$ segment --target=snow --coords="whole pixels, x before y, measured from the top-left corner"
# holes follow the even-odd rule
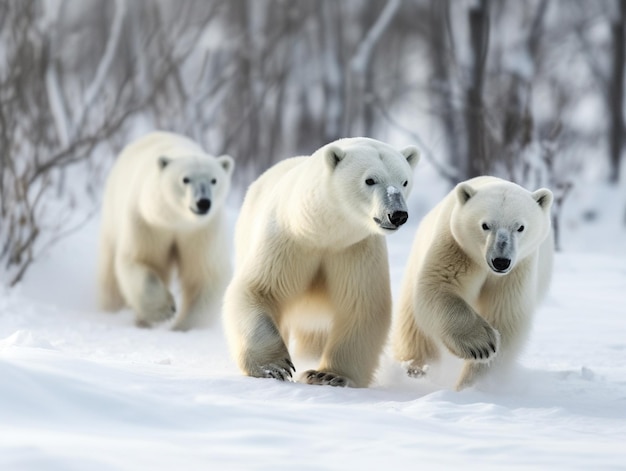
[[[625,469],[626,463],[626,340],[624,325],[626,298],[626,257],[624,236],[605,205],[595,221],[588,221],[577,242],[565,241],[569,249],[557,255],[552,290],[536,316],[533,334],[517,368],[460,393],[452,390],[459,362],[451,358],[433,367],[426,378],[408,378],[386,351],[375,384],[368,389],[332,388],[243,377],[230,359],[221,328],[173,333],[164,326],[150,330],[135,328],[129,311],[112,315],[98,311],[94,302],[98,220],[94,220],[56,246],[34,266],[20,286],[0,291],[0,470],[59,470],[282,469],[289,470],[402,469]],[[419,216],[412,214],[407,226],[388,238],[394,296],[398,289]],[[423,187],[417,181],[409,207],[427,210]],[[592,248],[583,238],[602,231],[604,245]],[[300,373],[310,366],[296,359]]]

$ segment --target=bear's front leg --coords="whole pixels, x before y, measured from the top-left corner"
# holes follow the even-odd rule
[[[186,331],[193,328],[211,326],[218,317],[222,304],[224,292],[232,274],[229,250],[223,250],[228,244],[220,227],[216,225],[215,232],[206,233],[200,230],[196,233],[186,234],[178,240],[176,246],[178,254],[178,271],[182,293],[182,305],[172,326],[172,330]]]
[[[119,310],[124,307],[125,301],[120,290],[117,277],[115,271],[115,255],[114,244],[108,236],[103,235],[100,244],[100,251],[98,267],[98,304],[104,310],[113,312]]]
[[[272,317],[269,313],[275,311],[259,296],[249,292],[234,280],[227,289],[224,299],[224,326],[232,354],[241,370],[249,376],[264,378],[272,378],[284,381],[292,379],[295,369],[288,350]]]
[[[206,327],[210,325],[212,321],[216,316],[219,309],[218,297],[209,286],[202,289],[194,289],[185,285],[183,288],[183,304],[180,313],[176,318],[172,326],[172,330],[181,331],[187,331],[193,328]]]
[[[172,326],[172,330],[182,331],[186,331],[191,329],[211,326],[218,317],[222,304],[222,300],[226,284],[225,276],[216,273],[209,276],[205,275],[196,277],[183,273],[181,276],[182,297],[183,301],[181,309]]]
[[[245,373],[253,377],[272,378],[284,381],[292,379],[295,369],[286,346],[275,324],[268,315],[261,313],[255,313],[250,324],[251,330],[247,335],[248,339],[244,341],[244,347],[240,353],[240,364]]]
[[[145,265],[123,257],[119,257],[116,261],[116,270],[120,288],[127,303],[134,310],[136,317],[136,325],[144,327],[148,327],[157,322],[161,322],[170,319],[176,312],[175,300],[157,273]]]
[[[435,324],[441,333],[441,339],[445,346],[455,355],[460,358],[480,362],[487,362],[493,359],[499,349],[499,332],[492,327],[461,298],[457,295],[443,292],[438,294],[433,302],[435,312],[431,319],[431,324]]]

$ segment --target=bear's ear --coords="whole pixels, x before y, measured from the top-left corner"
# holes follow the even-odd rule
[[[400,153],[405,157],[411,168],[415,168],[420,159],[420,155],[419,150],[414,146],[412,145],[400,150]]]
[[[171,161],[171,159],[165,156],[160,156],[158,159],[158,164],[160,169],[164,169]]]
[[[476,194],[476,190],[467,183],[463,182],[457,185],[455,190],[458,200],[461,205],[465,204],[468,200]]]
[[[217,159],[220,164],[227,174],[232,174],[235,165],[235,161],[234,160],[231,156],[227,155],[222,155],[218,157],[217,158]]]
[[[532,193],[533,198],[544,211],[549,210],[552,204],[553,200],[553,194],[550,190],[545,188],[542,188]]]
[[[325,154],[325,158],[331,170],[334,170],[341,161],[345,158],[346,154],[345,150],[335,145],[330,145],[326,150]]]

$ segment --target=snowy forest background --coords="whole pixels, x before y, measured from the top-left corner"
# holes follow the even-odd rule
[[[419,144],[424,158],[447,185],[485,172],[508,178],[532,189],[548,185],[555,193],[554,224],[558,232],[562,209],[576,190],[590,201],[571,210],[582,225],[592,222],[606,202],[589,193],[601,187],[619,204],[620,229],[626,224],[625,170],[620,170],[624,143],[624,60],[626,8],[625,0],[317,0],[0,0],[0,283],[11,285],[20,281],[31,264],[47,247],[97,213],[106,172],[123,145],[147,130],[162,129],[184,133],[215,154],[228,153],[237,160],[236,187],[241,193],[262,170],[285,157],[310,152],[337,138],[362,135],[387,141]]]

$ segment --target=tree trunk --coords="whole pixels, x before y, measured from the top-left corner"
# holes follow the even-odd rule
[[[626,0],[620,0],[619,5],[620,13],[619,17],[612,26],[612,34],[613,42],[612,55],[613,67],[611,84],[609,93],[610,121],[610,168],[609,181],[614,184],[618,182],[620,170],[620,165],[624,130],[623,102],[624,90],[624,79],[625,41]]]
[[[373,135],[373,105],[372,72],[371,68],[374,52],[382,37],[387,30],[401,6],[401,0],[387,0],[387,3],[360,43],[350,63],[351,74],[353,77],[351,90],[349,94],[351,98],[347,106],[349,110],[358,110],[358,112],[350,115],[351,120],[354,116],[361,115],[363,123],[362,130],[359,134],[369,136]],[[355,132],[349,126],[345,126],[351,133]]]
[[[460,168],[463,164],[457,136],[457,123],[456,119],[457,113],[453,105],[451,90],[452,86],[450,74],[449,59],[454,53],[454,46],[448,38],[450,38],[450,5],[449,0],[431,0],[431,12],[432,24],[430,38],[430,56],[432,67],[431,85],[433,108],[439,114],[444,135],[443,143],[446,147],[447,165]]]
[[[342,54],[343,50],[342,38],[343,18],[340,4],[334,0],[325,0],[320,6],[318,13],[322,32],[320,36],[324,71],[322,80],[325,104],[323,118],[324,133],[322,142],[330,142],[349,134],[343,130],[345,107],[345,92],[346,80]]]
[[[482,93],[483,85],[485,64],[487,55],[489,31],[488,0],[481,0],[478,6],[469,9],[469,19],[471,50],[471,71],[470,82],[466,92],[466,107],[465,114],[467,133],[467,145],[466,166],[464,170],[466,179],[481,175],[487,171],[486,139],[484,122]]]

